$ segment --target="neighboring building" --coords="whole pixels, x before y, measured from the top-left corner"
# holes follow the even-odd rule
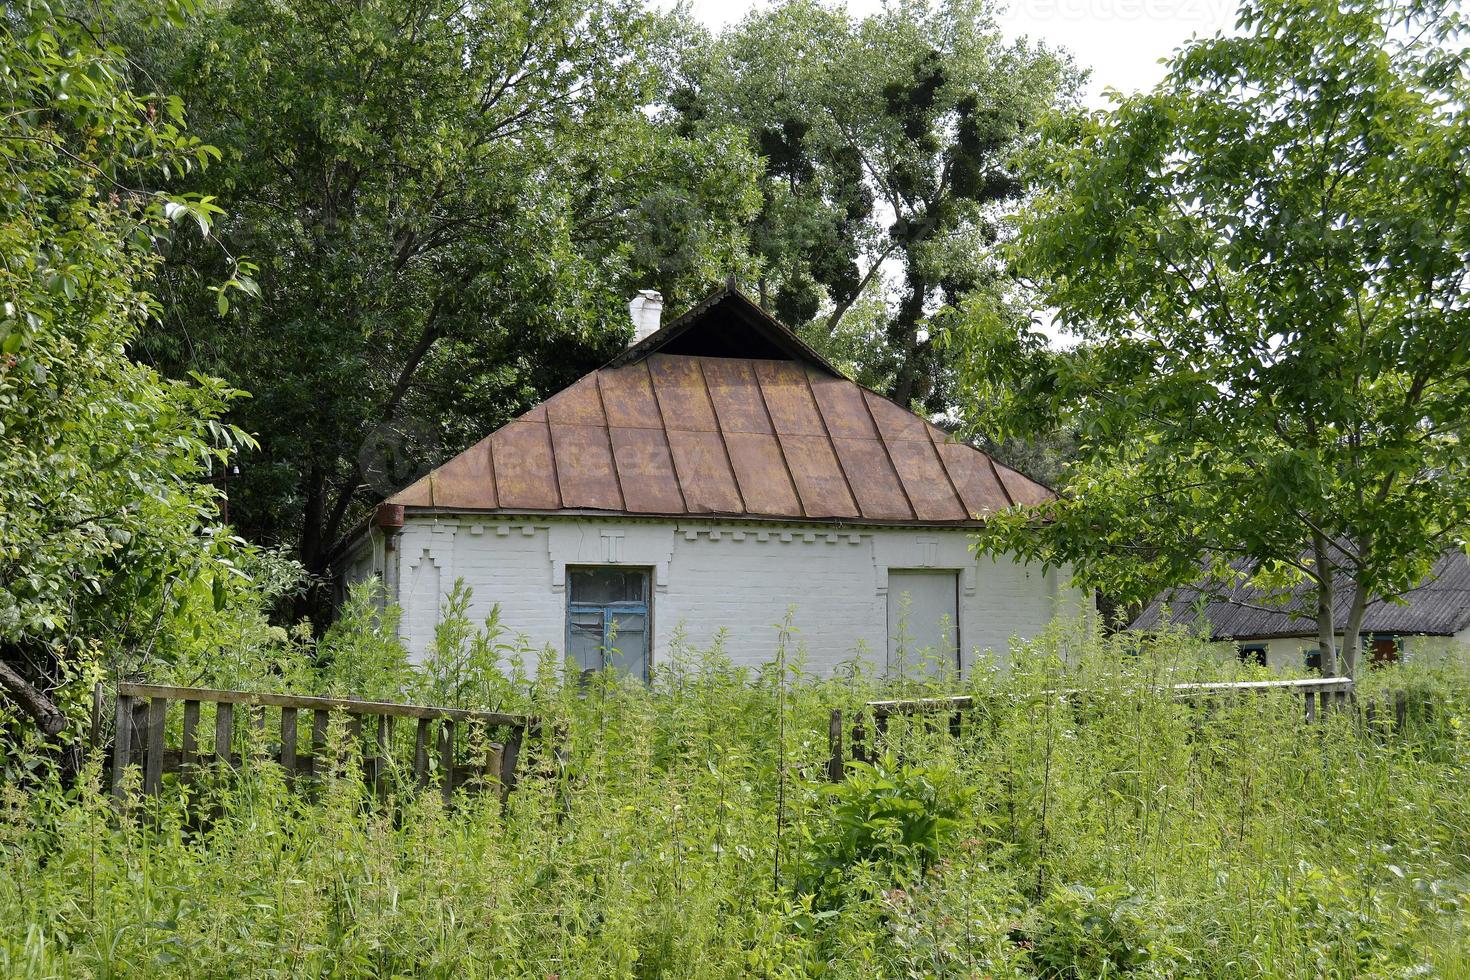
[[[973,556],[968,536],[984,516],[1014,504],[1043,502],[1051,492],[907,410],[853,383],[736,289],[727,286],[660,330],[657,293],[641,293],[631,306],[640,339],[619,356],[385,501],[338,562],[344,584],[379,575],[402,612],[401,636],[418,657],[432,641],[443,597],[459,577],[472,587],[477,618],[499,603],[507,626],[569,655],[585,669],[598,669],[607,658],[639,676],[666,655],[679,628],[698,647],[723,628],[725,650],[737,664],[763,664],[775,655],[777,630],[790,606],[812,669],[826,672],[860,652],[880,666],[894,656],[905,595],[908,599],[906,658],[916,649],[936,650],[944,663],[968,664],[977,649],[1004,653],[1012,637],[1035,635],[1060,611],[1074,613],[1083,603],[1059,572]]]
[[[1212,589],[1186,585],[1154,600],[1130,626],[1134,629],[1154,629],[1166,621],[1178,626],[1207,628],[1213,639],[1235,643],[1242,659],[1277,668],[1320,668],[1320,656],[1316,637],[1315,600],[1305,588],[1290,596],[1270,595],[1243,583]],[[1457,549],[1442,556],[1423,583],[1394,600],[1382,599],[1368,604],[1362,626],[1363,663],[1382,663],[1435,654],[1470,641],[1470,558]],[[1334,612],[1335,623],[1345,622],[1350,598],[1343,589]]]

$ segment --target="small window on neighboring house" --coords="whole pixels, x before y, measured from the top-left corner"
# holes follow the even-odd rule
[[[649,671],[649,574],[647,570],[616,567],[568,568],[567,575],[569,599],[567,637],[567,653],[584,674],[611,667],[647,681]]]
[[[1375,666],[1380,666],[1398,662],[1401,657],[1401,649],[1400,638],[1392,634],[1374,634],[1370,641],[1370,663]]]
[[[1239,658],[1243,663],[1261,666],[1267,666],[1267,647],[1263,644],[1250,643],[1239,646]]]
[[[1320,672],[1322,668],[1322,660],[1320,647],[1310,647],[1303,650],[1306,669]]]

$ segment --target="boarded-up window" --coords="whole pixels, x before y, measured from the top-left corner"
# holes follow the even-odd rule
[[[570,568],[567,573],[569,598],[567,641],[568,657],[585,673],[611,667],[647,681],[648,677],[649,653],[649,574],[647,570],[616,567]]]
[[[958,572],[925,570],[890,570],[888,581],[888,671],[891,676],[910,676],[917,673],[934,675],[959,669],[958,599]]]

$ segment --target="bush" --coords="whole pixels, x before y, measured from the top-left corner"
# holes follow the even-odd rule
[[[1045,977],[1082,978],[1132,972],[1146,965],[1168,966],[1169,956],[1160,956],[1163,939],[1161,923],[1168,920],[1168,913],[1160,904],[1128,885],[1106,885],[1095,888],[1075,884],[1053,889],[1035,912],[1033,958]]]
[[[871,764],[848,762],[845,780],[824,789],[832,804],[823,818],[824,825],[812,842],[807,860],[812,890],[828,888],[856,866],[865,865],[884,884],[905,884],[918,878],[936,862],[959,831],[963,812],[975,792],[946,767],[905,764],[890,752]]]

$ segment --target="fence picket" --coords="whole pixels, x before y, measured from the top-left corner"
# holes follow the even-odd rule
[[[388,800],[393,771],[396,719],[415,718],[413,781],[420,789],[428,784],[430,752],[437,752],[446,801],[460,785],[477,792],[495,783],[506,793],[516,783],[518,758],[527,733],[540,731],[540,722],[532,716],[388,703],[121,683],[116,690],[116,734],[110,751],[112,792],[121,795],[128,765],[141,765],[143,791],[151,796],[161,792],[163,773],[177,771],[189,779],[200,762],[211,757],[201,751],[198,731],[204,702],[215,707],[213,761],[232,768],[251,763],[262,752],[278,760],[292,786],[299,775],[324,776],[331,712],[345,713],[348,734],[362,754],[363,775],[377,795]],[[167,711],[171,701],[183,701],[181,748],[175,753],[167,747]],[[511,736],[503,743],[478,736],[456,739],[458,722],[473,723],[475,732],[486,734],[491,727],[509,727]],[[280,708],[280,751],[271,748],[265,718],[268,707]],[[301,755],[300,711],[312,711],[309,755]],[[92,706],[91,737],[100,743],[102,701],[99,695]],[[362,745],[363,717],[372,716],[376,724],[372,746]],[[455,758],[462,740],[464,751],[476,753],[478,758],[461,762]],[[236,754],[237,740],[248,735],[249,748]],[[246,717],[237,719],[239,705]]]

